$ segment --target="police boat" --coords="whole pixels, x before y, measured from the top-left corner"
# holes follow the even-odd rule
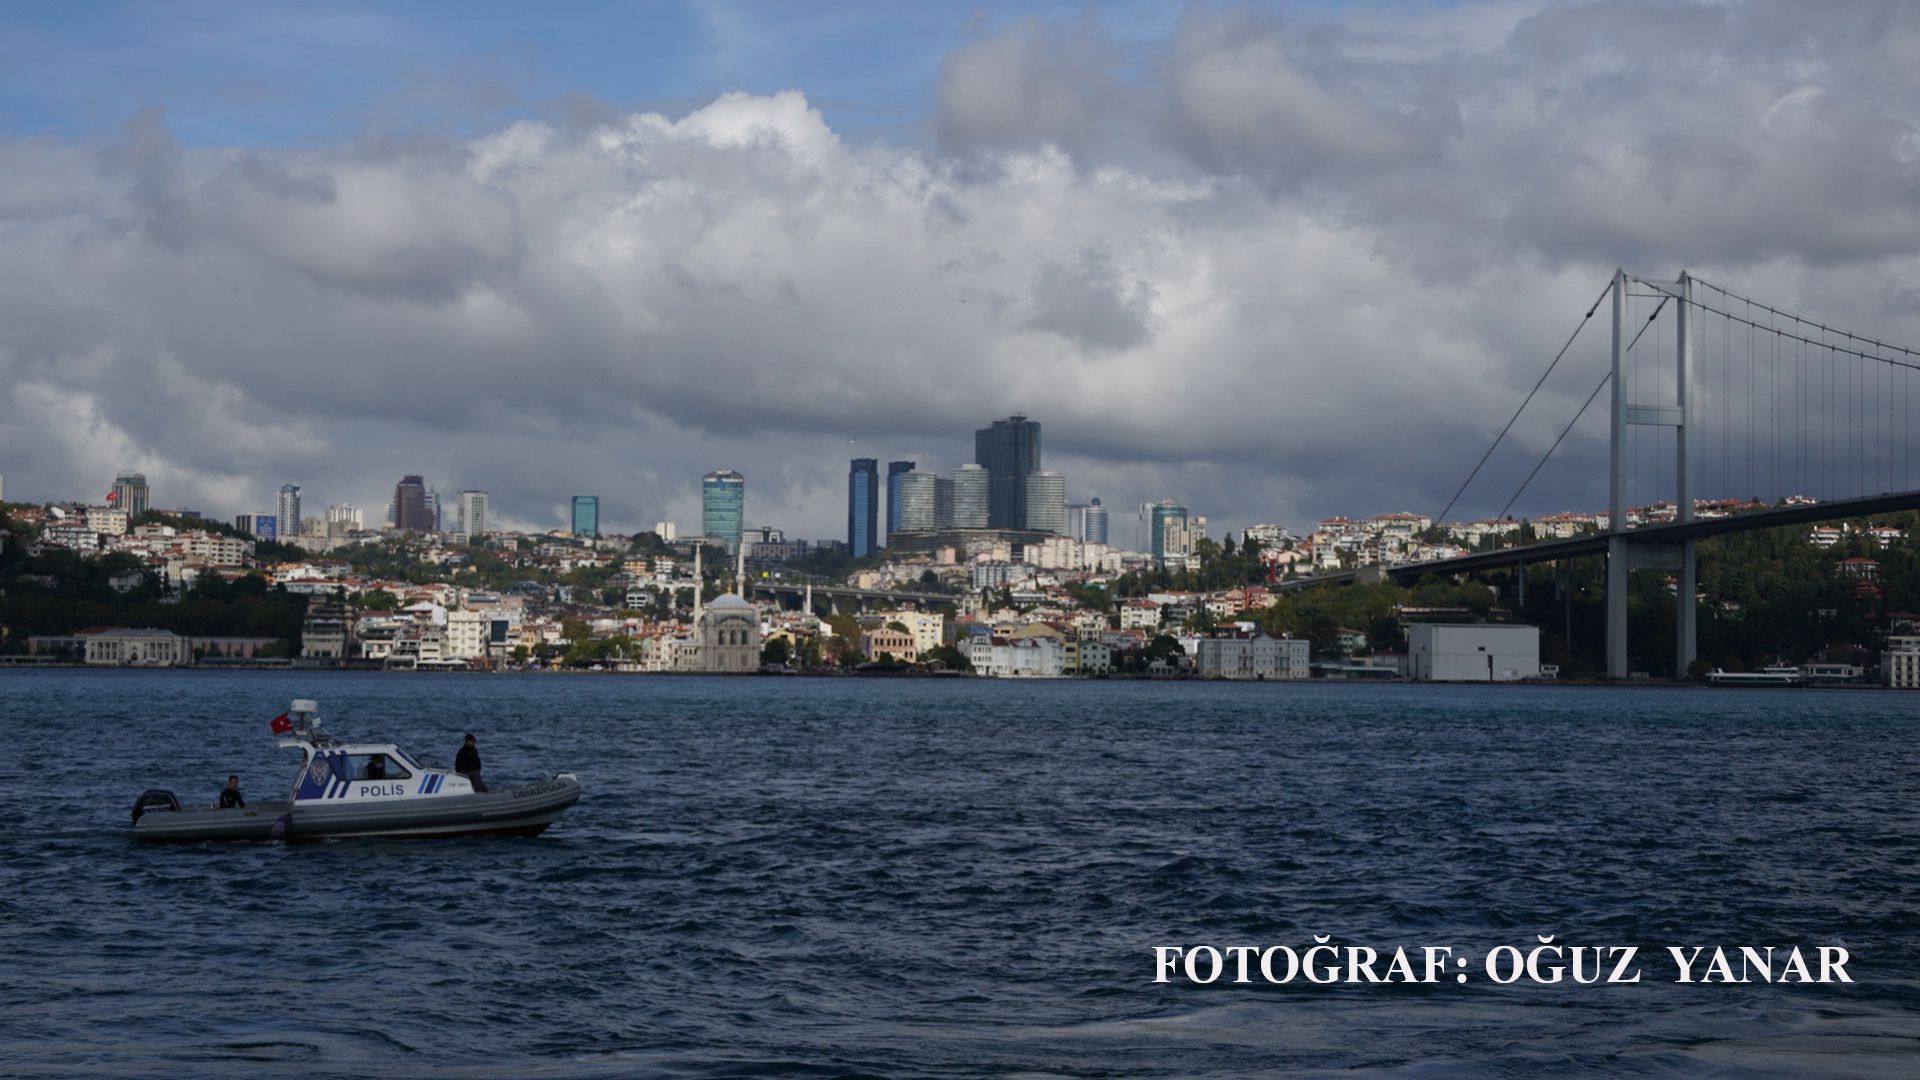
[[[272,724],[281,747],[301,750],[303,761],[286,798],[258,801],[243,807],[182,806],[172,792],[154,789],[143,792],[133,807],[133,834],[137,839],[159,841],[318,839],[341,837],[423,838],[486,835],[537,836],[580,798],[581,787],[573,773],[557,773],[547,780],[476,791],[470,779],[445,769],[424,766],[396,745],[385,743],[343,743],[327,733],[316,718],[317,704],[302,698]]]

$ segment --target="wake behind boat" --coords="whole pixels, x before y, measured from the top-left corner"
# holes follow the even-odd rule
[[[286,799],[266,800],[246,807],[182,806],[172,792],[155,789],[143,793],[133,807],[133,833],[137,839],[159,841],[314,839],[338,837],[424,838],[481,835],[538,835],[580,798],[581,788],[573,773],[558,773],[546,780],[477,792],[467,776],[423,765],[391,743],[341,743],[325,732],[315,717],[318,705],[302,698],[273,725],[281,747],[302,750],[302,763]]]

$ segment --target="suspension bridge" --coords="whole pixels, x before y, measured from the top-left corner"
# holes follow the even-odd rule
[[[1909,404],[1920,352],[1783,310],[1683,272],[1674,280],[1650,279],[1618,270],[1437,518],[1439,526],[1473,484],[1603,305],[1611,301],[1610,366],[1495,517],[1504,519],[1597,400],[1608,389],[1608,499],[1604,528],[1596,534],[1373,570],[1406,584],[1428,575],[1448,576],[1514,566],[1524,598],[1526,565],[1586,556],[1606,558],[1605,651],[1608,676],[1628,676],[1627,597],[1630,572],[1651,569],[1676,577],[1676,672],[1685,673],[1697,654],[1697,542],[1711,536],[1920,509]],[[1698,517],[1695,502],[1702,490],[1772,507],[1724,516]],[[1296,578],[1281,587],[1292,590],[1354,581],[1364,570]],[[1649,524],[1633,507],[1670,501],[1671,520]]]

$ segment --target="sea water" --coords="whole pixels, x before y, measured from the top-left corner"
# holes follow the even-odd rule
[[[1856,691],[255,672],[1,670],[0,693],[0,1072],[8,1075],[1006,1076],[1578,1075],[1915,1076],[1920,1065],[1920,696]],[[142,846],[127,836],[131,801],[148,786],[209,803],[232,772],[250,799],[284,796],[298,761],[266,729],[293,697],[315,697],[337,736],[394,741],[426,761],[449,764],[464,732],[477,734],[490,784],[574,771],[584,798],[537,838]],[[1453,949],[1466,982],[1156,981],[1156,945],[1311,949],[1318,935],[1337,947]],[[1851,983],[1678,984],[1667,946],[1845,948]],[[1482,959],[1502,946],[1531,950],[1545,936],[1557,944],[1636,949],[1640,982],[1592,985],[1490,979]]]

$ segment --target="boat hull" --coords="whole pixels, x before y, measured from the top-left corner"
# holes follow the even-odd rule
[[[448,838],[466,836],[536,836],[546,829],[580,798],[581,788],[576,779],[567,776],[480,793],[314,805],[307,801],[268,803],[241,811],[199,807],[146,812],[133,827],[136,839],[173,842],[218,840],[255,841],[277,838],[294,841],[357,837],[414,838]]]
[[[272,839],[277,824],[284,835],[287,830],[283,818],[289,821],[294,803],[286,800],[267,800],[241,808],[223,809],[212,806],[192,806],[174,810],[152,810],[144,813],[134,825],[134,834],[138,839],[166,842],[234,841],[262,841]]]

